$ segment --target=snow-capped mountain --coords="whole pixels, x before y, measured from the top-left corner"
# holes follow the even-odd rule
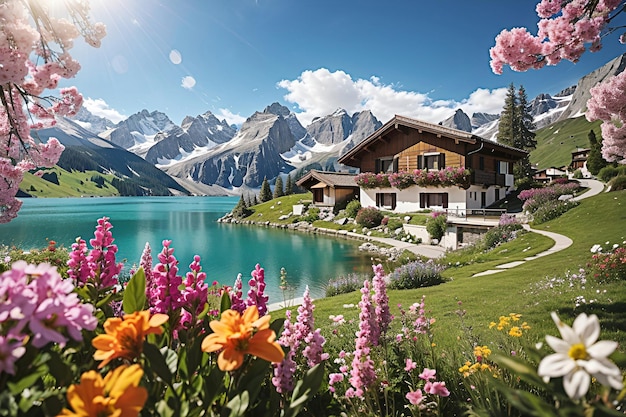
[[[211,149],[232,139],[236,133],[236,129],[223,121],[218,120],[210,111],[196,117],[187,116],[183,121],[181,127],[175,127],[168,131],[159,133],[155,136],[154,143],[145,151],[144,156],[146,160],[159,166],[169,166],[188,159],[205,154]]]
[[[99,135],[133,152],[181,180],[217,186],[233,191],[241,187],[257,188],[266,177],[272,182],[278,175],[311,169],[340,170],[347,168],[336,164],[337,158],[378,129],[383,124],[368,110],[350,114],[341,108],[329,115],[314,119],[305,129],[292,111],[278,103],[273,103],[260,112],[256,112],[246,120],[239,131],[208,112],[195,117],[188,116],[178,127],[163,113],[143,110],[111,128],[110,122],[81,113],[75,121],[96,131],[106,129]],[[536,126],[540,128],[559,120],[584,114],[590,88],[610,76],[623,71],[626,66],[626,53],[581,79],[578,84],[556,94],[540,94],[529,103],[529,112],[533,115]],[[467,131],[489,140],[496,140],[499,115],[475,113],[470,117],[459,108],[450,118],[440,121],[442,125]]]
[[[100,136],[121,147],[139,155],[144,154],[156,141],[157,134],[169,131],[177,127],[166,114],[158,111],[149,112],[145,109],[140,112],[132,115],[127,119],[117,124],[113,129],[100,133]]]

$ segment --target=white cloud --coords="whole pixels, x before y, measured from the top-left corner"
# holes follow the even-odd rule
[[[172,50],[171,50],[169,54],[169,58],[172,63],[176,65],[180,64],[182,61],[182,56],[180,52],[178,50],[174,49]]]
[[[229,109],[224,108],[220,108],[219,111],[219,116],[221,116],[221,118],[226,120],[226,122],[230,125],[239,125],[243,124],[244,121],[245,123],[246,118],[238,114],[236,114],[232,113]]]
[[[126,119],[128,117],[109,107],[109,105],[102,99],[96,99],[86,98],[83,102],[83,106],[93,115],[105,118],[115,123],[119,123],[121,121]]]
[[[191,76],[186,76],[182,78],[181,86],[186,89],[190,90],[195,86],[196,82],[195,78]]]
[[[478,89],[470,94],[468,98],[460,101],[452,100],[434,100],[426,93],[399,90],[393,85],[382,84],[378,77],[372,76],[369,80],[361,79],[353,80],[351,76],[343,71],[330,72],[326,67],[314,71],[310,70],[305,71],[295,80],[282,80],[276,85],[289,91],[284,97],[287,102],[295,103],[302,112],[296,113],[303,126],[307,126],[313,118],[330,114],[340,107],[351,113],[368,109],[383,123],[389,120],[396,114],[415,118],[433,123],[437,123],[451,116],[457,108],[462,108],[470,117],[475,112],[500,113],[503,105],[506,88],[492,90]]]

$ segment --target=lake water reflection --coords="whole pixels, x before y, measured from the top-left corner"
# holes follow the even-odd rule
[[[270,302],[282,301],[283,295],[279,288],[281,266],[286,269],[289,283],[294,287],[293,296],[301,296],[307,284],[314,297],[323,296],[325,283],[331,278],[354,272],[371,272],[370,257],[358,251],[356,242],[269,228],[217,223],[217,219],[231,210],[238,201],[238,197],[114,197],[102,198],[26,199],[17,219],[7,224],[0,224],[0,244],[15,245],[25,248],[44,248],[48,238],[68,248],[78,236],[88,241],[93,235],[98,217],[108,216],[113,226],[113,235],[119,248],[118,259],[126,259],[127,268],[137,263],[146,241],[151,245],[155,262],[163,239],[172,240],[181,275],[185,273],[195,254],[201,255],[201,264],[209,280],[232,285],[238,273],[242,273],[245,283],[257,262],[264,268]]]

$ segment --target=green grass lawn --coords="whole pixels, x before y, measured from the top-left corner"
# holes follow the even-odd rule
[[[580,205],[559,218],[537,227],[569,236],[574,242],[572,246],[560,252],[533,260],[497,274],[471,278],[474,273],[493,268],[498,264],[520,259],[551,247],[552,241],[532,233],[479,257],[472,264],[447,270],[444,274],[450,281],[434,287],[389,292],[391,311],[398,314],[397,305],[409,306],[425,295],[428,314],[436,319],[435,329],[437,346],[443,350],[450,348],[471,329],[477,339],[490,337],[489,323],[511,312],[520,313],[532,328],[528,336],[532,342],[543,341],[545,334],[557,335],[558,331],[550,317],[550,311],[557,311],[563,320],[570,323],[581,312],[597,314],[601,321],[603,337],[619,341],[622,352],[626,349],[626,284],[622,281],[600,285],[589,278],[584,286],[567,279],[568,274],[577,272],[591,257],[590,247],[597,243],[621,243],[626,241],[626,191],[600,194],[582,201]],[[343,308],[345,304],[357,305],[361,293],[354,292],[334,297],[316,300],[316,325],[321,327],[328,338],[332,330],[328,316],[342,314],[347,318],[358,319],[357,307]],[[458,309],[466,310],[462,327]],[[583,297],[586,302],[576,307],[577,297]]]
[[[59,185],[48,181],[29,173],[25,173],[23,181],[20,185],[20,189],[34,197],[70,197],[93,196],[112,196],[119,195],[118,190],[112,186],[110,182],[114,176],[109,174],[102,174],[95,171],[90,171],[82,172],[74,171],[70,172],[56,166],[45,170],[47,172],[52,172],[56,173],[59,183]],[[90,180],[93,175],[97,175],[105,179],[104,184],[101,186]]]

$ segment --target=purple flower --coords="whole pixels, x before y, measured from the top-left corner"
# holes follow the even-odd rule
[[[231,302],[231,309],[237,311],[242,315],[247,307],[242,297],[243,294],[242,289],[242,275],[238,274],[231,292],[230,294]]]
[[[5,373],[13,375],[15,374],[15,370],[14,363],[22,356],[23,356],[26,350],[21,340],[13,339],[13,338],[0,335],[0,374]]]
[[[392,319],[388,303],[388,297],[386,291],[386,286],[383,268],[381,264],[373,266],[373,268],[375,275],[372,282],[374,293],[372,300],[375,307],[374,309],[375,317],[375,325],[373,328],[372,341],[374,345],[380,344],[380,338],[386,334]]]

